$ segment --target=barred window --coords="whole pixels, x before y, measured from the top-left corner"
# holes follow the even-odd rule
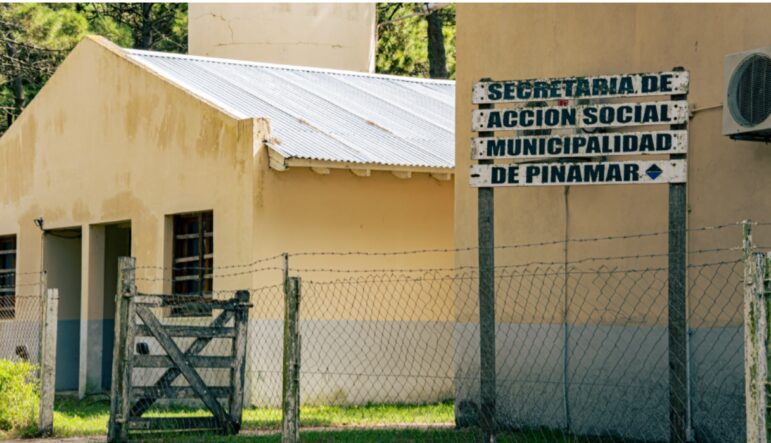
[[[173,247],[173,269],[172,276],[173,294],[178,295],[186,295],[211,297],[213,285],[213,253],[214,249],[213,226],[213,212],[203,212],[175,215],[173,223],[174,236]],[[197,313],[183,313],[173,309],[172,315],[194,315]],[[199,312],[198,315],[209,315],[209,312]]]
[[[15,305],[16,263],[16,235],[9,236],[0,236],[0,319],[13,319],[15,314]]]

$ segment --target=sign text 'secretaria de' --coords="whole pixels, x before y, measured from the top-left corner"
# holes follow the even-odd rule
[[[558,78],[504,81],[483,81],[475,84],[472,93],[472,99],[474,104],[517,102],[545,100],[591,98],[603,98],[687,94],[689,85],[689,76],[687,71],[672,71],[668,72]]]

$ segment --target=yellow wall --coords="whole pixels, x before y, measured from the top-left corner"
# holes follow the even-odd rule
[[[455,242],[457,247],[476,246],[476,190],[468,186],[469,146],[472,106],[470,93],[473,83],[485,77],[501,80],[670,70],[679,65],[691,71],[690,105],[698,109],[720,105],[723,99],[723,57],[729,53],[771,45],[770,5],[591,5],[539,4],[525,5],[477,4],[457,6],[456,168]],[[574,186],[567,194],[564,187],[520,188],[498,188],[495,192],[495,241],[499,245],[637,233],[667,231],[667,186],[635,186]],[[718,108],[695,111],[690,122],[688,204],[688,224],[691,228],[739,221],[746,218],[769,220],[771,202],[762,191],[771,187],[771,148],[760,143],[734,142],[722,136],[722,110]],[[666,252],[666,236],[646,240],[569,245],[567,256],[570,261],[589,256]],[[737,246],[740,241],[740,229],[688,234],[689,250]],[[498,253],[498,265],[516,262],[564,260],[562,246],[534,248]],[[733,308],[741,303],[739,298],[710,313],[694,302],[691,321],[722,324],[740,321]],[[511,322],[540,315],[547,322],[558,322],[562,316],[559,299],[550,307],[534,304],[518,315],[502,315]],[[665,324],[667,316],[652,308],[663,300],[658,296],[642,301],[638,312],[646,312],[634,322],[649,324]],[[609,317],[591,312],[592,293],[584,301],[576,294],[583,307],[568,314],[572,322],[607,322]],[[457,256],[458,265],[476,262],[473,253]]]
[[[348,3],[342,4],[320,3],[229,4],[191,3],[189,7],[189,48],[191,54],[264,62],[372,72],[374,68],[375,34],[375,3]]]
[[[131,253],[137,260],[138,291],[154,293],[170,291],[171,229],[170,214],[211,209],[214,213],[215,265],[214,289],[218,297],[231,297],[232,291],[274,285],[268,296],[254,293],[253,334],[266,327],[277,340],[251,340],[250,352],[260,355],[261,346],[281,350],[279,319],[283,317],[280,258],[248,267],[248,263],[285,252],[312,251],[396,251],[452,247],[453,184],[418,172],[409,179],[401,179],[388,172],[373,172],[370,177],[359,177],[346,170],[333,169],[329,175],[319,175],[307,168],[291,168],[283,173],[269,168],[268,151],[259,141],[271,138],[262,119],[237,120],[127,59],[117,48],[99,38],[88,38],[78,45],[0,142],[0,235],[18,234],[18,273],[40,271],[41,234],[32,219],[43,216],[46,229],[82,227],[81,313],[68,314],[68,319],[80,322],[80,393],[99,382],[91,374],[100,372],[98,351],[101,341],[90,324],[112,316],[106,314],[105,289],[105,224],[131,222]],[[309,320],[452,320],[450,291],[427,287],[408,294],[403,285],[389,288],[379,285],[379,292],[366,285],[356,300],[335,291],[319,291],[315,310],[310,302],[303,316]],[[451,253],[405,256],[375,256],[334,259],[324,255],[289,258],[294,273],[310,280],[334,280],[345,274],[323,272],[301,273],[298,268],[446,268],[453,265]],[[449,381],[433,389],[433,396],[443,398],[452,387]],[[351,401],[370,401],[369,397],[349,393]],[[451,360],[436,363],[449,372]],[[264,388],[277,392],[279,381]],[[363,309],[362,300],[370,300],[369,310]],[[309,285],[305,293],[314,301]],[[318,398],[332,394],[321,391]]]
[[[251,210],[238,202],[251,199],[252,121],[239,122],[151,74],[109,49],[111,45],[88,38],[78,45],[20,118],[0,140],[0,210],[4,215],[0,224],[0,233],[19,233],[19,272],[39,270],[40,231],[31,222],[36,217],[44,217],[46,229],[84,226],[83,238],[88,238],[88,225],[128,220],[133,224],[132,250],[140,264],[159,265],[163,263],[164,217],[178,212],[214,209],[220,223],[215,226],[221,264],[243,262],[251,257],[251,251],[241,246],[251,227]]]
[[[374,172],[368,177],[359,177],[346,170],[332,170],[329,175],[320,175],[307,168],[298,168],[280,172],[267,168],[267,157],[261,156],[255,187],[261,191],[254,194],[254,238],[256,257],[265,257],[288,252],[291,273],[310,281],[326,282],[333,280],[357,278],[357,274],[305,271],[309,269],[378,270],[364,273],[370,277],[391,278],[405,269],[448,268],[452,266],[453,255],[448,252],[377,256],[348,255],[298,256],[293,254],[308,252],[393,252],[452,247],[452,181],[437,181],[428,174],[415,174],[409,179],[398,179],[388,172]],[[362,297],[354,292],[339,291],[350,284],[338,284],[336,293],[331,290],[318,296],[327,298],[327,303],[318,305],[318,310],[304,309],[305,317],[324,319],[452,320],[450,291],[406,291],[385,283],[361,285],[371,303],[369,310],[357,309],[350,297]],[[276,282],[276,274],[259,273],[254,277],[263,283]]]

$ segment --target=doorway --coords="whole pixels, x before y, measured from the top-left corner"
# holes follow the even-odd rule
[[[82,232],[81,228],[46,230],[44,240],[44,263],[47,274],[47,285],[51,288],[58,288],[59,294],[57,332],[56,369],[56,377],[55,386],[57,391],[78,391],[79,377],[80,329],[81,311],[81,280],[82,250]]]
[[[112,363],[114,343],[115,319],[115,296],[117,291],[118,269],[118,257],[131,256],[131,222],[123,222],[104,226],[104,235],[103,294],[102,354],[101,363],[101,388],[106,391],[110,390],[112,379]]]

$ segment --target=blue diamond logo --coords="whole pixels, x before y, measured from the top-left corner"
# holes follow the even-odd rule
[[[646,174],[653,180],[655,180],[661,175],[663,171],[656,164],[652,164],[646,171]]]

